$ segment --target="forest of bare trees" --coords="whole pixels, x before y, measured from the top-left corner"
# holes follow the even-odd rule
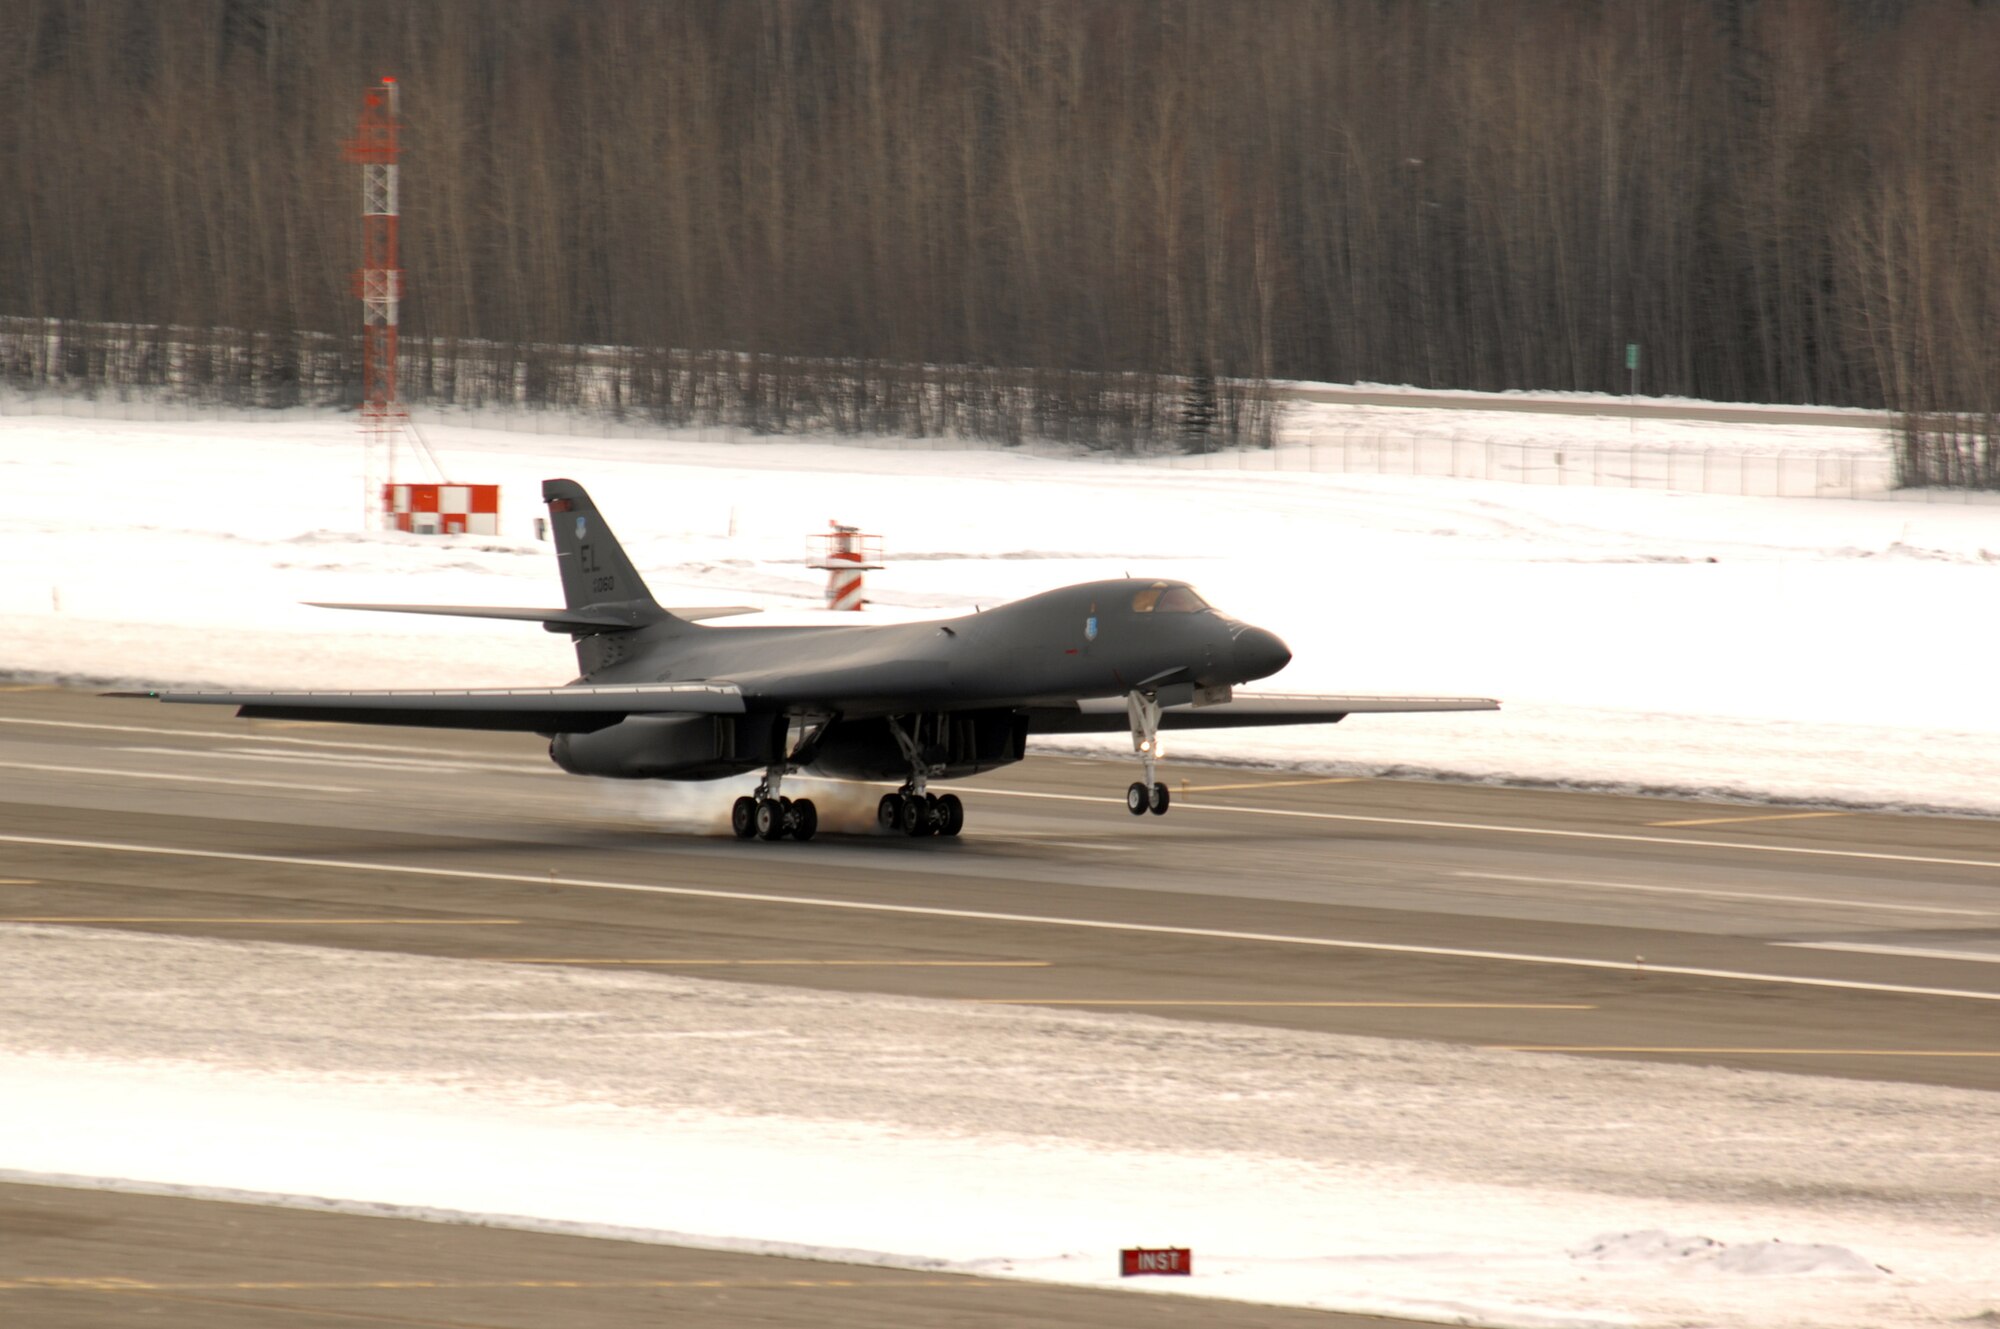
[[[0,315],[89,323],[128,360],[161,328],[226,330],[224,360],[258,385],[297,383],[316,333],[351,360],[358,184],[339,154],[365,86],[390,73],[404,85],[406,318],[415,389],[448,398],[535,379],[557,397],[591,348],[620,347],[633,406],[680,417],[750,398],[771,427],[857,422],[1002,434],[1063,418],[1172,432],[1193,383],[1214,384],[1218,432],[1255,437],[1266,417],[1246,379],[1374,380],[1454,387],[1624,390],[1624,346],[1642,346],[1641,390],[1710,398],[1891,407],[1944,451],[1907,460],[2000,483],[2000,5],[1963,0],[583,0],[12,0],[0,9]],[[15,340],[0,375],[88,375],[89,355],[26,355]]]

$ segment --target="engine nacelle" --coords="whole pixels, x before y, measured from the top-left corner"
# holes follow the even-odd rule
[[[1007,709],[902,717],[906,732],[913,727],[923,759],[938,778],[961,778],[1023,759],[1029,726],[1027,717]],[[885,718],[838,722],[832,726],[812,758],[810,768],[817,773],[855,779],[899,781],[908,778],[911,768]]]
[[[555,735],[550,744],[550,758],[568,773],[627,779],[711,779],[763,768],[773,760],[773,747],[784,742],[783,717],[768,715],[715,716],[707,715],[640,715],[595,732]]]

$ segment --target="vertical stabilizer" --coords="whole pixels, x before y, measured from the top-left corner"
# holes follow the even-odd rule
[[[547,503],[566,607],[573,610],[611,611],[639,628],[671,617],[659,606],[584,488],[570,479],[545,479],[542,492]]]

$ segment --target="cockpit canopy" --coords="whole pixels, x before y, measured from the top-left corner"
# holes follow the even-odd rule
[[[1135,593],[1131,606],[1134,613],[1193,613],[1211,608],[1192,588],[1182,584],[1157,582]]]

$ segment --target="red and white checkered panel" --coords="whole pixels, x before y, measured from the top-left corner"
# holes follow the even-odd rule
[[[384,485],[383,502],[393,530],[422,534],[498,534],[499,485],[409,484]]]

